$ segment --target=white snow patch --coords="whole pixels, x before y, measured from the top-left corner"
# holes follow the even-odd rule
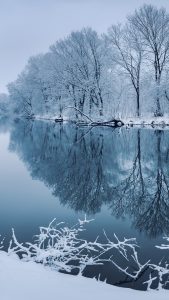
[[[136,118],[131,117],[125,118],[121,121],[123,121],[125,125],[130,125],[128,126],[134,125],[138,125],[145,126],[149,125],[154,126],[158,126],[163,127],[169,125],[169,115],[166,115],[162,117],[144,116],[146,117],[134,117]]]
[[[6,252],[0,251],[0,300],[42,300],[51,299],[64,300],[68,299],[77,300],[95,299],[99,300],[106,299],[120,299],[141,300],[143,299],[164,300],[169,298],[169,292],[166,290],[143,292],[130,289],[115,287],[102,282],[98,282],[94,279],[91,279],[80,276],[67,275],[53,271],[43,265],[32,262],[24,262],[18,259],[17,255],[8,255]]]

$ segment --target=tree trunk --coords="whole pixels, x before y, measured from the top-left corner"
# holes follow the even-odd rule
[[[103,116],[103,101],[102,96],[100,91],[99,91],[100,105],[100,111],[99,109],[100,116]]]
[[[72,86],[73,94],[74,106],[77,110],[77,104],[75,92],[75,88],[73,84]],[[78,112],[79,111],[75,110],[76,112],[75,111],[76,120],[78,120]]]
[[[137,110],[136,108],[137,117],[140,117],[140,97],[139,88],[138,86],[136,91],[137,97]]]
[[[156,81],[157,87],[156,102],[156,111],[154,115],[157,117],[163,116],[162,109],[161,111],[160,98],[160,77],[158,77]]]

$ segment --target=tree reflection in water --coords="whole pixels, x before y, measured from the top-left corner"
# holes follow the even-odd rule
[[[46,186],[52,189],[53,194],[58,197],[61,203],[68,206],[77,211],[94,214],[101,210],[103,204],[109,206],[113,215],[119,218],[124,218],[128,215],[133,221],[133,225],[140,231],[144,231],[148,236],[153,237],[163,234],[169,234],[169,170],[168,166],[169,156],[169,132],[167,131],[140,129],[117,129],[113,130],[110,128],[79,128],[71,124],[56,124],[38,121],[28,121],[18,120],[13,126],[11,134],[10,147],[11,151],[15,151],[28,167],[32,177],[44,182]]]

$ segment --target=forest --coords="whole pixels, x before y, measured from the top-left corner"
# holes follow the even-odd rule
[[[57,41],[50,47],[48,52],[31,57],[24,69],[15,81],[8,84],[8,96],[0,94],[0,113],[8,113],[20,116],[65,119],[76,120],[83,119],[91,121],[106,120],[113,118],[124,120],[132,118],[145,118],[160,117],[164,118],[169,113],[169,89],[168,85],[169,77],[169,13],[163,8],[158,9],[154,6],[145,4],[132,14],[127,16],[125,24],[116,24],[109,27],[106,33],[100,35],[91,28],[84,28],[80,31],[75,31],[63,39]]]

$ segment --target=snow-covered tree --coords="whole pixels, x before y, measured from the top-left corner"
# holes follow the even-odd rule
[[[139,34],[136,33],[132,25],[123,27],[120,25],[113,25],[108,32],[108,39],[113,53],[112,58],[116,63],[129,78],[134,89],[136,94],[136,115],[140,117],[140,80],[141,64],[143,56],[143,49],[140,38]]]
[[[80,31],[75,31],[65,38],[54,43],[46,54],[41,54],[30,58],[25,68],[15,82],[9,84],[9,98],[12,104],[13,110],[17,114],[30,116],[37,115],[61,117],[68,117],[72,119],[78,119],[87,115],[90,120],[107,119],[114,117],[118,118],[131,117],[135,116],[139,117],[147,112],[152,113],[156,116],[162,116],[163,113],[168,113],[169,91],[168,92],[169,49],[169,15],[164,8],[158,9],[151,5],[143,5],[140,9],[136,10],[133,15],[129,16],[124,25],[114,25],[109,28],[107,35],[99,36],[96,31],[89,28],[85,28]]]
[[[143,46],[145,50],[147,55],[147,59],[148,63],[151,63],[154,69],[154,72],[157,89],[156,102],[156,109],[155,116],[161,116],[162,114],[159,91],[160,87],[161,78],[166,66],[169,62],[169,15],[164,8],[158,9],[154,6],[145,4],[139,9],[135,11],[135,13],[128,18],[129,22],[135,30],[137,36],[138,33],[141,37]]]
[[[57,42],[55,45],[51,46],[51,50],[57,62],[60,61],[59,69],[58,72],[59,76],[58,80],[62,81],[62,85],[64,85],[66,92],[72,100],[72,104],[74,107],[79,109],[83,112],[85,107],[87,107],[88,111],[91,116],[93,107],[97,107],[100,115],[103,115],[103,111],[104,99],[106,95],[106,91],[107,85],[105,76],[106,68],[106,53],[103,41],[96,32],[89,28],[88,28],[78,32],[72,32],[70,36],[64,40]]]

